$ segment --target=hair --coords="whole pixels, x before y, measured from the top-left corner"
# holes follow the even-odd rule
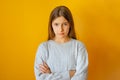
[[[72,15],[69,9],[65,6],[56,6],[58,7],[54,8],[50,15],[49,19],[48,30],[48,40],[50,40],[54,38],[55,36],[55,34],[53,30],[52,25],[53,20],[57,18],[58,17],[62,16],[69,22],[70,26],[68,34],[68,37],[75,39],[76,39],[76,36],[74,27],[74,23]]]

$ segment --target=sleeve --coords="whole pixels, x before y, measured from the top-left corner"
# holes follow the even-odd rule
[[[34,66],[34,69],[36,80],[70,80],[69,71],[61,72],[53,72],[50,74],[42,74],[39,69],[39,64],[42,64],[42,60],[44,60],[46,62],[48,56],[47,53],[47,49],[45,48],[45,44],[43,47],[43,44],[39,46],[36,54]]]
[[[76,73],[74,75],[71,79],[72,80],[87,80],[88,70],[88,54],[86,49],[83,43],[81,46],[80,45],[78,49],[77,60]]]

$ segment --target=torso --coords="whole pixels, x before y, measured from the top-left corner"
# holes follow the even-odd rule
[[[53,41],[54,40],[49,40],[48,43],[48,49],[49,55],[47,61],[47,63],[50,68],[52,72],[57,72],[55,71],[60,72],[68,70],[75,70],[76,64],[77,52],[76,54],[77,50],[76,52],[77,48],[77,44],[75,44],[75,42],[72,38],[71,40],[65,43],[61,44],[59,44]]]

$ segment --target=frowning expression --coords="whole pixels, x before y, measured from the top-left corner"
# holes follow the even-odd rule
[[[70,25],[68,21],[62,16],[58,17],[52,21],[52,27],[55,34],[55,37],[60,38],[64,38],[68,36]]]

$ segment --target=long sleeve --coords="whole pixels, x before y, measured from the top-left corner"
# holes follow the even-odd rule
[[[36,80],[70,80],[69,71],[59,72],[53,72],[50,74],[42,74],[39,69],[39,64],[42,64],[42,60],[44,60],[46,62],[48,57],[47,48],[46,49],[46,44],[41,44],[38,48],[36,55],[34,67],[34,69]],[[59,69],[59,68],[58,67],[58,69]]]
[[[88,70],[88,54],[86,49],[84,45],[85,44],[81,44],[78,48],[77,61],[76,71],[75,75],[70,79],[72,80],[87,80]]]

